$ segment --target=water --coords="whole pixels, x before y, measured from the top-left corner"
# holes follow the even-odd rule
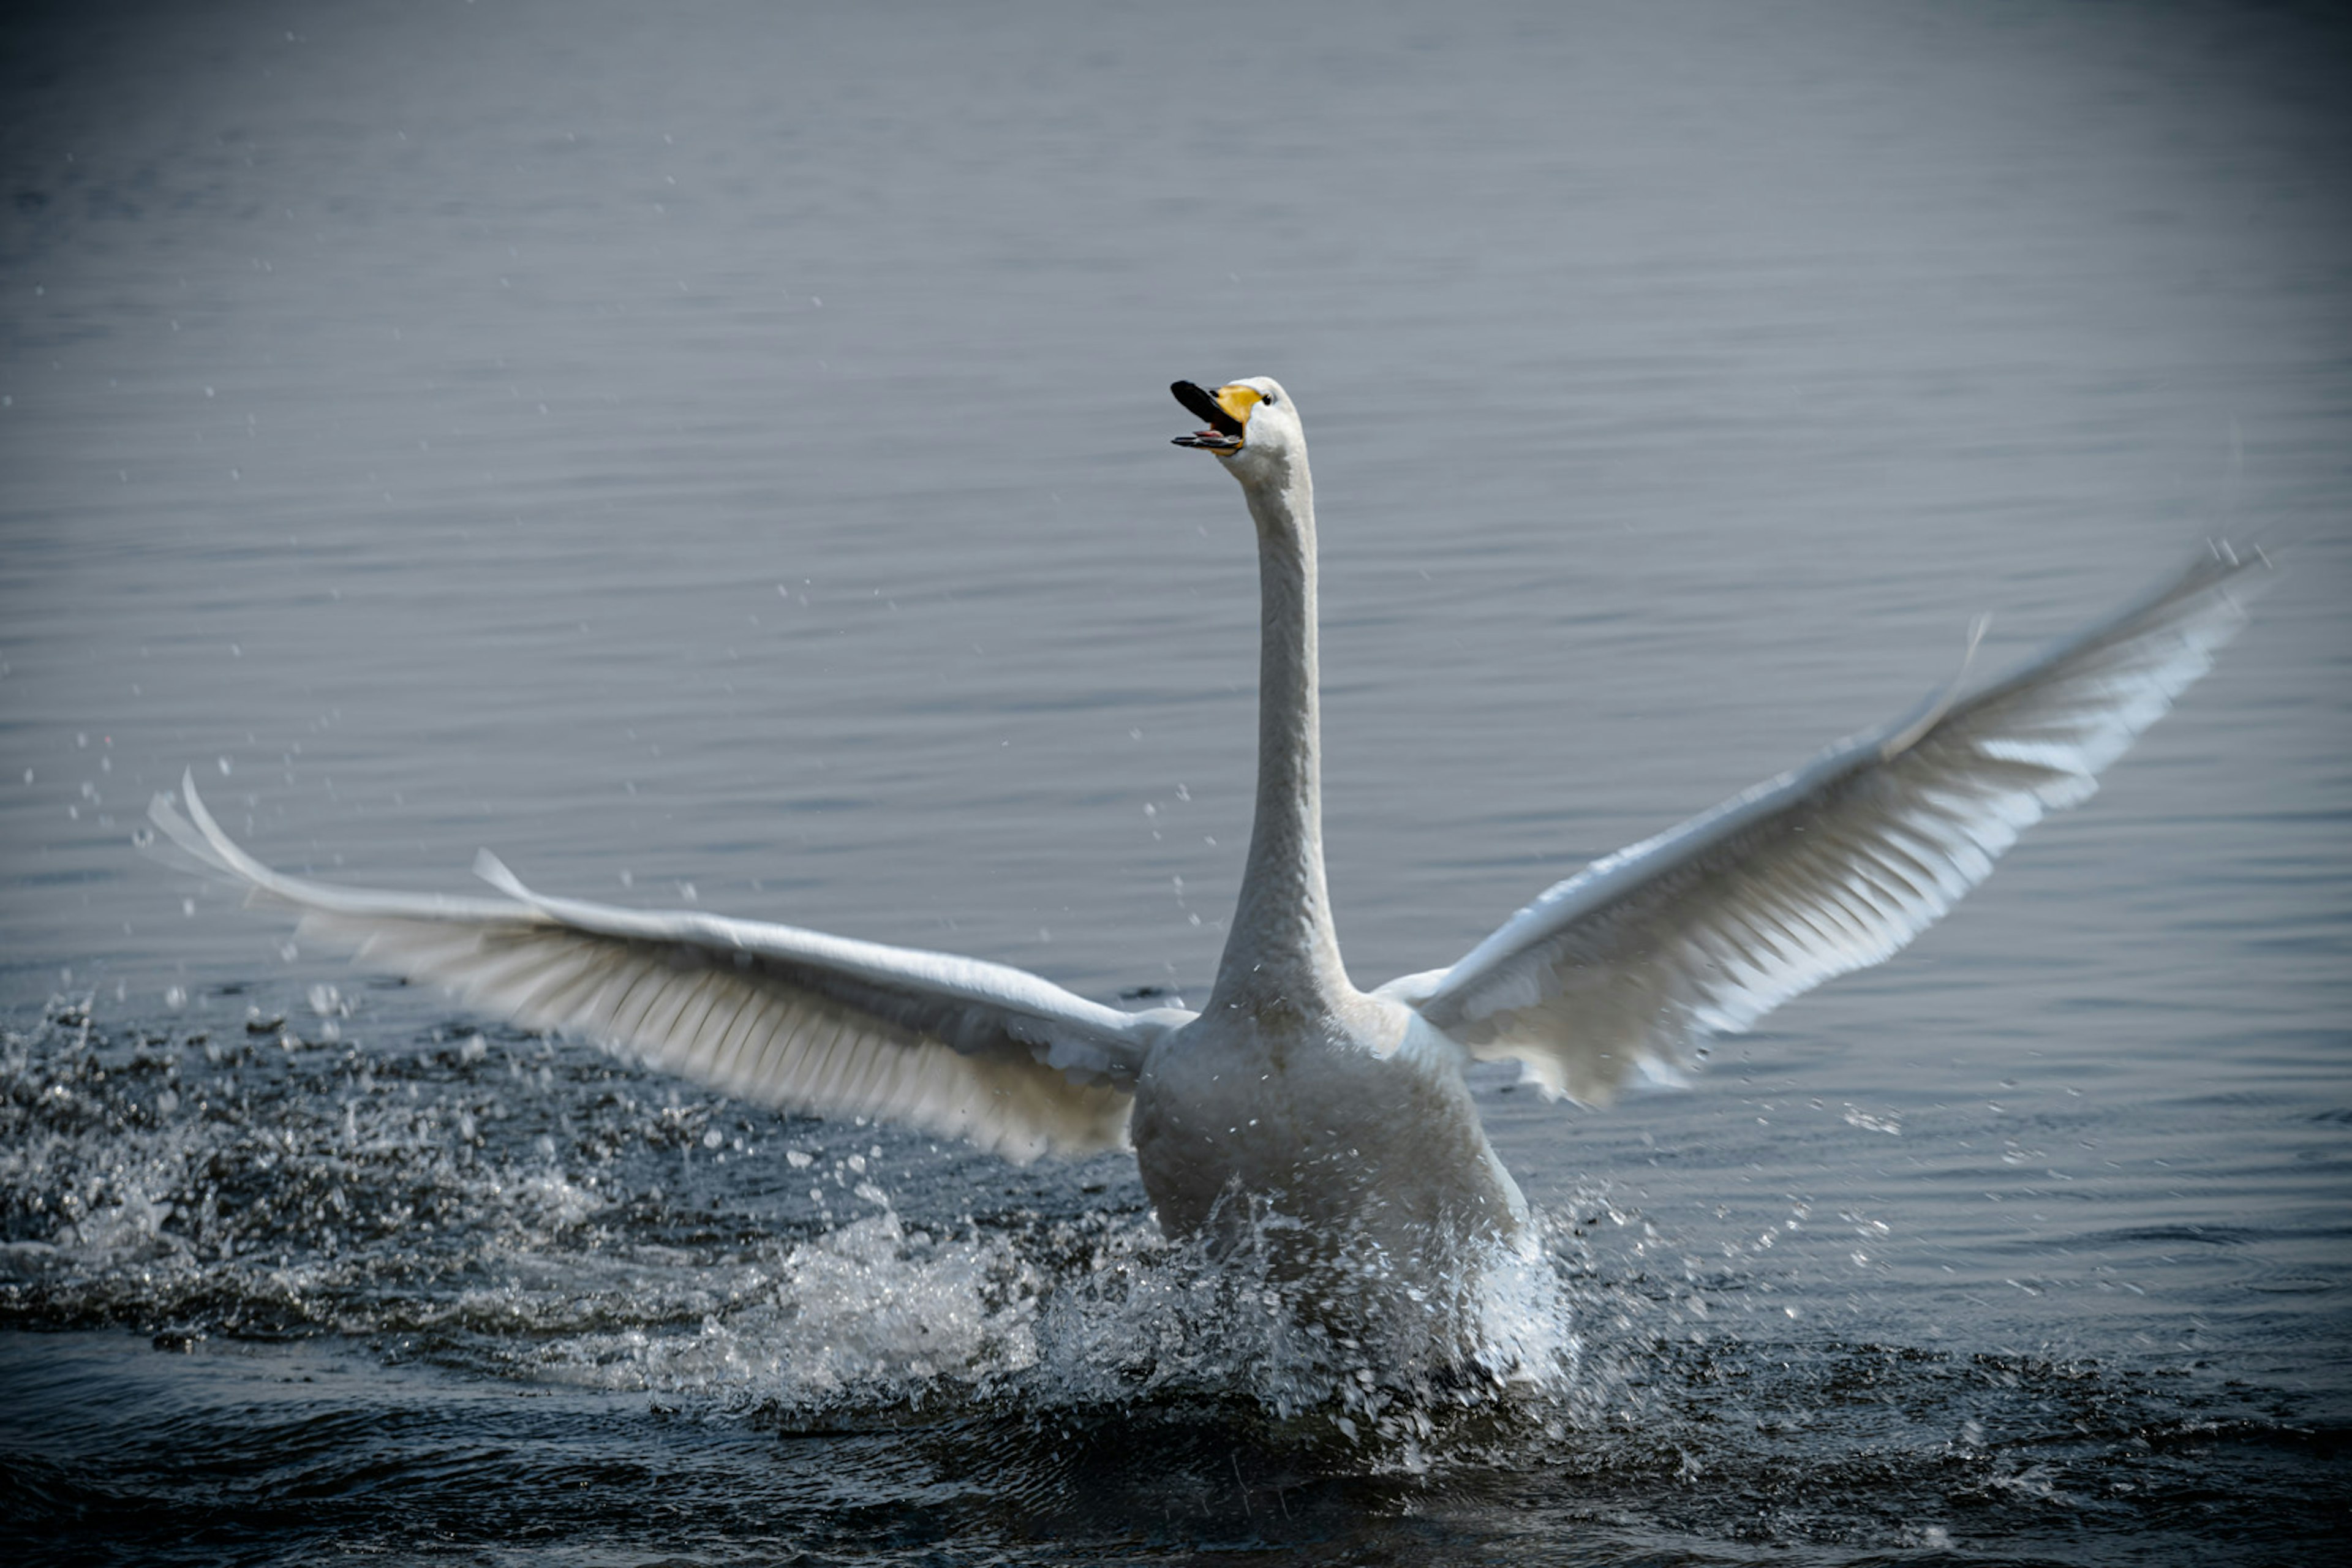
[[[699,9],[688,20],[580,6],[253,6],[11,16],[0,237],[0,1451],[19,1556],[136,1561],[1160,1562],[1297,1550],[1347,1562],[2306,1562],[2340,1547],[2347,1514],[2347,35],[2322,16],[2204,7],[1625,6]],[[1546,1268],[1512,1301],[1537,1371],[1515,1389],[1398,1388],[1285,1332],[1251,1284],[1160,1243],[1121,1160],[1013,1168],[916,1135],[761,1114],[349,971],[130,848],[146,798],[194,765],[227,826],[287,868],[401,888],[457,888],[478,843],[552,892],[721,910],[1026,964],[1088,995],[1205,984],[1248,830],[1255,568],[1231,484],[1181,451],[1168,380],[1280,375],[1314,437],[1322,521],[1333,894],[1360,983],[1448,961],[1546,882],[1907,704],[1950,670],[1969,616],[1991,607],[1996,660],[2107,608],[2217,531],[2287,545],[2255,626],[2083,811],[2039,828],[1957,915],[1895,963],[1789,1006],[1689,1090],[1585,1113],[1487,1086],[1496,1142],[1547,1220]]]

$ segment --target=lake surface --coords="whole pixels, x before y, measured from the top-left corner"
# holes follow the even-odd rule
[[[0,1495],[20,1561],[638,1563],[2134,1563],[2317,1561],[2352,1532],[2352,140],[2347,30],[2315,9],[1805,5],[694,7],[484,5],[59,8],[0,23]],[[1449,962],[1546,884],[1911,703],[1952,670],[1970,616],[1992,609],[1995,664],[2116,605],[2220,533],[2272,544],[2282,566],[2251,627],[2083,810],[2047,823],[1915,948],[1722,1042],[1696,1086],[1588,1112],[1488,1084],[1481,1105],[1549,1231],[1554,1374],[1519,1397],[1387,1409],[1353,1439],[1244,1289],[1159,1242],[1129,1160],[1011,1167],[916,1134],[762,1113],[355,972],[132,848],[148,798],[194,768],[226,826],[275,865],[373,886],[460,889],[478,845],[551,893],[725,911],[1022,964],[1089,996],[1206,986],[1246,841],[1255,736],[1255,561],[1234,488],[1186,451],[1168,381],[1280,376],[1314,438],[1323,538],[1328,848],[1341,933],[1359,984]]]

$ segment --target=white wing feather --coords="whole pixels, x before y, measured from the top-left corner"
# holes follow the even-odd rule
[[[1743,1031],[1770,1009],[1834,976],[1885,961],[1989,875],[1995,858],[2043,814],[2089,798],[2098,773],[2205,671],[2245,618],[2240,602],[2254,561],[2219,546],[2179,578],[2122,614],[2054,647],[2011,676],[1961,700],[1941,695],[1905,720],[1832,747],[1805,766],[1760,784],[1678,826],[1608,857],[1549,889],[1449,970],[1408,976],[1382,987],[1484,1059],[1515,1058],[1549,1093],[1600,1103],[1637,1070],[1672,1079],[1707,1035]]]
[[[700,914],[637,911],[539,896],[486,853],[476,867],[507,899],[408,895],[329,886],[276,873],[235,845],[205,808],[190,776],[184,784],[187,818],[159,795],[149,814],[170,841],[208,871],[246,884],[249,900],[293,907],[304,935],[345,949],[371,966],[444,984],[470,1004],[533,1029],[560,1030],[725,1092],[789,1110],[886,1119],[958,1137],[1014,1160],[1123,1147],[1133,1079],[1151,1041],[1191,1016],[1167,1009],[1132,1016],[1086,1000],[1018,969],[951,955],[894,948],[777,925]]]

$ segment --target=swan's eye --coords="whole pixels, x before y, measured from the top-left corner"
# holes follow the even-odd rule
[[[1268,393],[1264,395],[1263,400],[1268,406],[1279,405],[1281,399],[1277,394]]]

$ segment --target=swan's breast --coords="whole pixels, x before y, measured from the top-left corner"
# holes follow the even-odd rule
[[[1144,1182],[1164,1229],[1180,1236],[1201,1230],[1234,1190],[1326,1234],[1360,1229],[1517,1236],[1525,1223],[1524,1201],[1487,1142],[1463,1077],[1462,1049],[1396,1003],[1358,995],[1342,1008],[1315,1018],[1285,1009],[1212,1011],[1156,1045],[1138,1082],[1131,1132]]]

